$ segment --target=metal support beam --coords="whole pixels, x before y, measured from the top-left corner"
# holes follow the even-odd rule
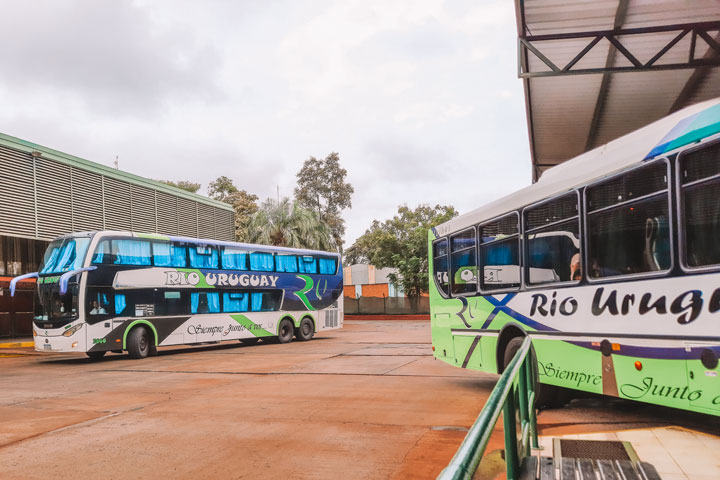
[[[703,22],[701,23],[684,24],[626,29],[621,29],[618,24],[611,30],[529,36],[520,33],[518,39],[519,59],[518,72],[519,78],[529,78],[568,75],[599,74],[619,72],[672,70],[720,66],[720,55],[700,58],[696,58],[695,49],[698,36],[709,46],[710,51],[720,54],[720,42],[713,36],[714,32],[720,29],[720,22]],[[661,46],[648,62],[643,63],[621,42],[620,37],[632,37],[665,32],[676,34],[669,42]],[[578,69],[572,68],[603,39],[607,39],[613,47],[611,51],[618,52],[633,65],[627,66],[616,66],[612,64]],[[566,66],[560,66],[551,61],[539,45],[545,47],[549,44],[566,40],[574,40],[588,38],[589,42]],[[656,63],[688,33],[692,34],[687,61],[662,64]],[[530,71],[527,59],[531,54],[549,68],[544,70]],[[627,8],[628,0],[620,0],[617,12],[624,19]]]
[[[670,109],[668,113],[669,114],[673,113],[686,106],[689,101],[696,92],[698,88],[708,74],[711,67],[705,66],[696,69],[689,78]],[[720,58],[720,52],[716,49],[710,48],[705,55],[705,59],[716,58]],[[714,40],[716,44],[720,41],[720,33],[718,33]]]

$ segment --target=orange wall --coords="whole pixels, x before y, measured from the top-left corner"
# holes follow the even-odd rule
[[[367,297],[387,297],[389,293],[388,284],[370,284],[368,285],[362,285],[362,296]]]
[[[356,294],[355,286],[353,285],[345,285],[344,288],[344,296],[349,297],[355,298]]]

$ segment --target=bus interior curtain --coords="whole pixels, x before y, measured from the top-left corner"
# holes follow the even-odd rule
[[[284,272],[293,273],[298,272],[297,256],[293,255],[278,255],[275,257],[276,265],[276,272]]]
[[[273,271],[274,266],[273,263],[273,256],[271,253],[259,252],[254,252],[250,254],[250,269],[256,271]]]
[[[55,264],[60,253],[62,247],[57,247],[52,250],[49,260],[45,264],[43,268],[39,273],[42,274],[52,272]]]
[[[248,301],[249,303],[248,295],[244,293],[229,293],[225,292],[227,293],[223,293],[223,308],[224,312],[246,312],[248,309]]]
[[[172,267],[186,267],[186,260],[185,247],[163,242],[164,243],[153,243],[153,257],[155,266]]]
[[[126,306],[126,298],[124,294],[115,293],[115,313],[116,315],[120,315],[124,310]]]
[[[222,267],[226,269],[230,269],[247,270],[247,252],[231,248],[225,247],[222,251]]]
[[[311,256],[302,256],[297,260],[299,260],[298,265],[298,272],[303,273],[317,274],[317,263],[315,258]]]
[[[150,242],[134,240],[113,240],[113,245],[116,257],[115,260],[115,264],[130,265],[151,265],[151,247]]]
[[[219,293],[215,292],[213,293],[206,293],[208,306],[208,313],[220,313],[220,308]]]
[[[98,263],[103,264],[105,254],[109,254],[108,247],[108,241],[103,241],[98,244],[95,253],[94,257],[93,255],[92,263]]]
[[[336,263],[335,259],[319,258],[319,266],[320,274],[335,274],[336,268]]]
[[[251,306],[252,311],[261,311],[262,307],[263,293],[252,293],[251,296],[251,301],[252,305]]]
[[[62,248],[59,258],[54,266],[54,269],[50,272],[57,272],[61,271],[70,267],[75,258],[75,240],[70,240],[65,242]]]
[[[193,314],[198,313],[199,306],[200,300],[200,293],[196,292],[192,292],[191,295],[191,313]]]
[[[190,254],[190,263],[193,268],[218,268],[218,258],[217,249],[213,247],[207,247],[205,250],[209,253],[205,253],[202,249],[204,247],[196,247],[189,248]]]

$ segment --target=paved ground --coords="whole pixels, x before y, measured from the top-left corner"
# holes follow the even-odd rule
[[[307,343],[242,345],[235,343],[160,351],[157,357],[137,361],[115,354],[96,364],[78,355],[36,354],[26,349],[3,349],[0,354],[0,477],[4,479],[27,478],[137,478],[144,474],[169,478],[384,478],[434,478],[452,456],[495,383],[496,376],[457,369],[432,359],[428,321],[347,321],[344,330],[324,334]],[[679,425],[714,435],[720,434],[720,422],[707,417],[615,400],[593,398],[577,400],[565,408],[540,414],[541,434],[556,435]],[[502,466],[498,458],[503,436],[499,430],[490,443],[483,476],[491,479]]]

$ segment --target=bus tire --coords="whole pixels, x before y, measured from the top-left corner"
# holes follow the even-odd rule
[[[551,385],[540,383],[538,377],[537,359],[532,348],[530,354],[532,357],[534,376],[535,406],[539,409],[559,408],[568,403],[569,397],[567,389]],[[512,360],[516,353],[520,348],[525,337],[515,337],[510,340],[506,347],[504,354],[504,364],[503,362],[504,371]]]
[[[258,343],[259,339],[258,337],[253,337],[255,338],[247,338],[239,339],[240,342],[244,345],[250,346],[254,345]]]
[[[127,349],[131,358],[138,359],[146,358],[150,354],[151,348],[151,337],[148,331],[145,327],[139,326],[132,329],[127,336]]]
[[[301,320],[300,325],[296,330],[295,333],[296,338],[300,341],[308,341],[312,339],[314,335],[314,322],[310,318],[306,317]]]
[[[86,354],[92,362],[93,361],[97,361],[102,359],[106,353],[106,351],[88,351],[90,352],[86,352]]]
[[[292,321],[287,318],[283,318],[278,326],[278,334],[277,338],[280,344],[290,343],[292,341],[294,333],[294,326]]]

